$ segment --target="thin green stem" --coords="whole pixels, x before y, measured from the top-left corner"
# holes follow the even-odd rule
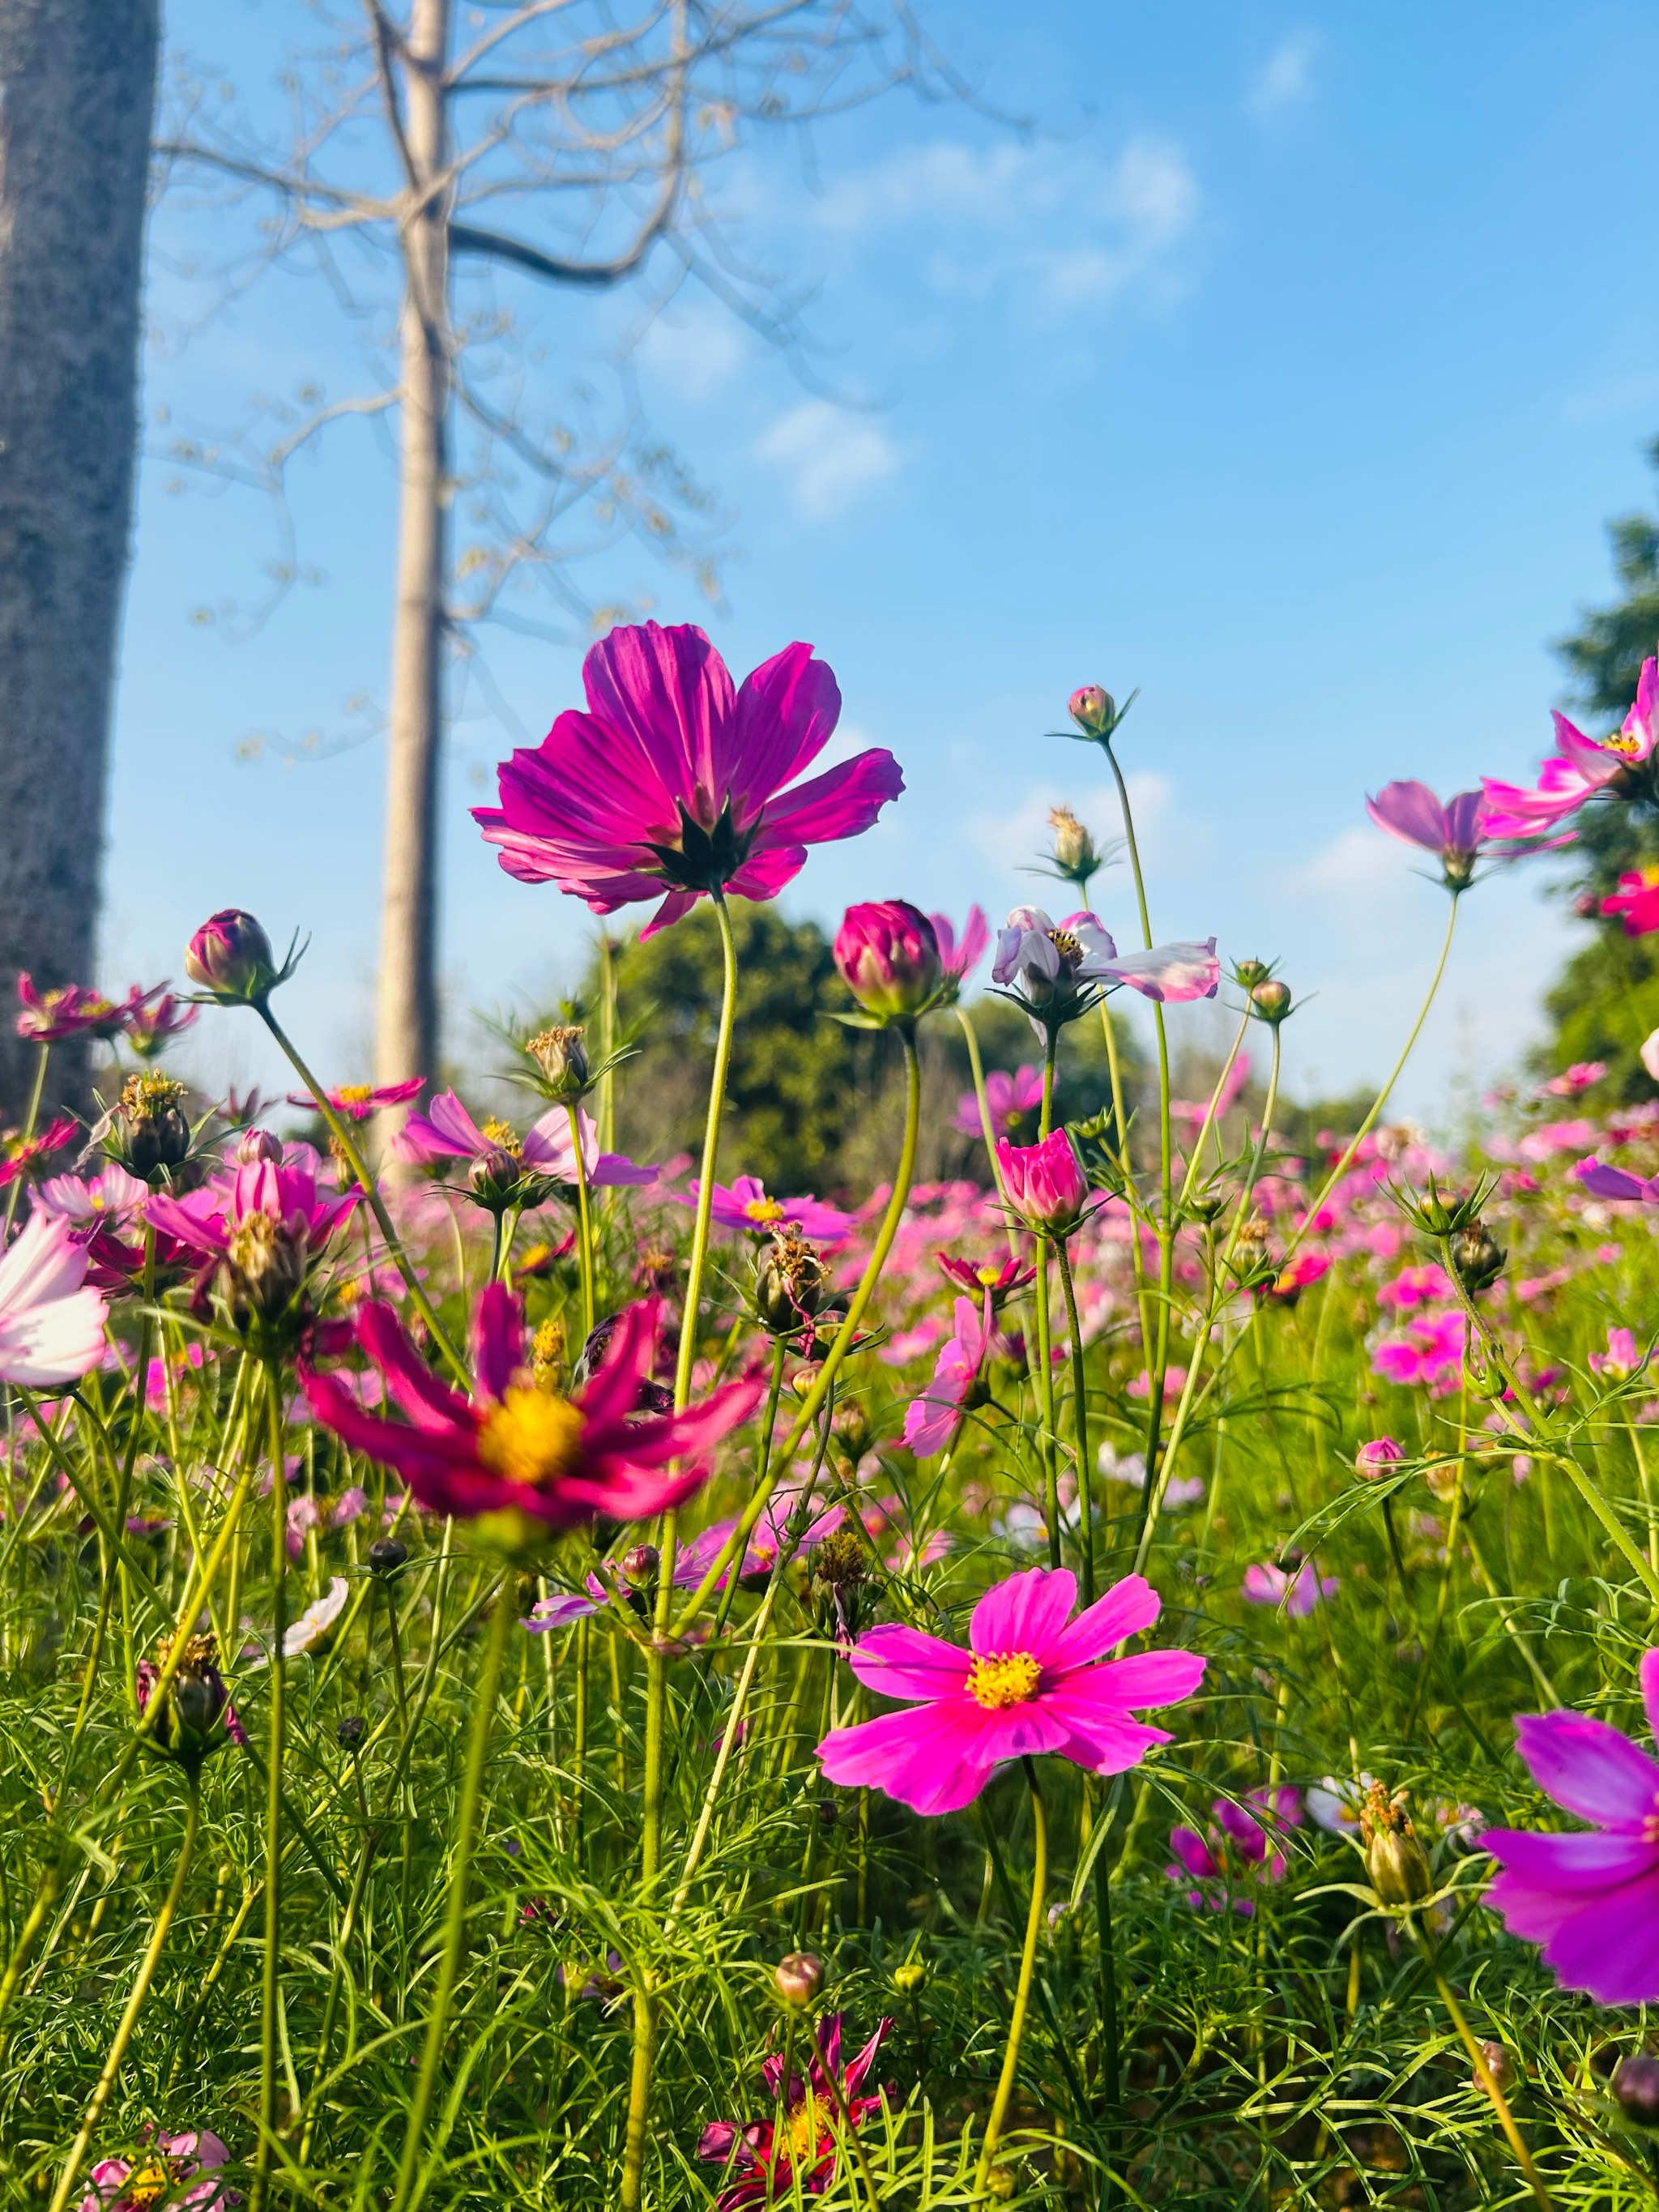
[[[1064,1239],[1055,1239],[1055,1253],[1067,1318],[1073,1382],[1074,1431],[1077,1462],[1076,1474],[1082,1571],[1083,1601],[1085,1607],[1093,1603],[1097,1589],[1092,1472],[1083,1340],[1073,1276]]]
[[[26,1146],[35,1133],[38,1125],[51,1050],[50,1043],[42,1043],[38,1048],[33,1081],[27,1110],[19,1141],[21,1146]],[[4,1223],[5,1234],[9,1237],[25,1179],[21,1174],[14,1179],[8,1192]]]
[[[1033,1289],[1036,1343],[1036,1382],[1041,1418],[1039,1455],[1044,1488],[1044,1509],[1050,1569],[1058,1569],[1061,1563],[1061,1536],[1049,1289],[1050,1240],[1043,1236],[1038,1242],[1036,1275]],[[1051,1025],[1046,1032],[1039,1141],[1045,1140],[1050,1133],[1058,1032]]]
[[[975,1094],[994,1188],[1006,1204],[1006,1198],[997,1155],[995,1130],[989,1106],[984,1071],[976,1032],[968,1010],[958,1003],[955,1010],[967,1047]],[[1018,1234],[1011,1220],[1006,1230],[1011,1255],[1018,1258]]]
[[[271,1468],[272,1643],[270,1669],[264,1826],[264,1914],[260,2015],[259,2136],[249,2201],[250,2212],[259,2212],[268,2192],[270,2166],[276,2143],[281,1945],[281,1886],[283,1802],[282,1787],[287,1670],[283,1648],[286,1628],[287,1516],[282,1374],[274,1362],[267,1371],[268,1445]]]
[[[1485,2052],[1446,1979],[1436,1949],[1425,1929],[1415,1929],[1443,2004],[1467,2051],[1474,2073],[1493,2107],[1496,2116],[1541,2212],[1554,2212],[1552,2200],[1536,2169]]]
[[[577,1105],[573,1102],[566,1106],[571,1137],[577,1199],[578,1230],[584,1316],[584,1341],[592,1335],[596,1324],[595,1260],[587,1173],[582,1150],[581,1133]]]
[[[1030,1793],[1033,1825],[1033,1856],[1030,1903],[1002,2067],[985,2132],[976,2172],[975,2202],[981,2204],[988,2197],[994,2157],[1016,2082],[1020,2045],[1030,1997],[1038,1940],[1042,1923],[1047,1872],[1047,1829],[1044,1807],[1033,1762],[1028,1756],[1020,1760]]]

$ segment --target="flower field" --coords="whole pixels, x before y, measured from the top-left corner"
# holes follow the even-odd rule
[[[283,1022],[288,958],[237,908],[203,924],[174,990],[17,989],[40,1081],[1,1166],[0,1353],[8,1451],[0,1542],[0,2172],[10,2203],[52,2212],[198,2208],[841,2208],[1637,2207],[1659,2195],[1659,2066],[1642,2008],[1659,2002],[1659,1052],[1651,1104],[1613,1104],[1594,1063],[1492,1095],[1454,1155],[1389,1113],[1421,1015],[1369,1115],[1292,1145],[1279,1074],[1293,980],[1199,932],[1161,939],[1120,766],[1135,726],[1097,687],[1073,696],[1069,732],[1117,777],[1123,821],[1086,827],[1061,808],[1044,866],[1076,912],[930,917],[899,898],[854,905],[835,939],[843,1020],[873,1035],[905,1097],[901,1137],[876,1188],[771,1194],[721,1133],[738,980],[729,901],[774,899],[825,842],[858,837],[904,792],[899,763],[875,750],[813,775],[841,709],[832,673],[795,644],[737,685],[699,630],[617,629],[588,655],[586,703],[506,763],[478,825],[511,875],[606,915],[651,901],[648,934],[711,902],[726,959],[701,1157],[636,1161],[617,1138],[637,1022],[607,959],[594,1000],[511,1041],[509,1112],[499,1081],[330,1087]],[[1564,721],[1538,776],[1447,799],[1402,781],[1365,803],[1446,887],[1445,939],[1418,949],[1427,1016],[1483,876],[1570,840],[1583,811],[1653,798],[1659,676],[1650,661],[1624,726],[1599,740]],[[274,1103],[206,1097],[165,1071],[181,1031],[261,1024],[292,1063],[294,1092]],[[1203,1095],[1177,1096],[1170,1071],[1194,1001],[1232,1009]],[[984,1069],[973,994],[990,989],[1027,1020],[1028,1060]],[[1109,1067],[1091,1119],[1055,1121],[1055,1084],[1087,1034]],[[95,1042],[98,1108],[52,1114],[53,1054]],[[968,1046],[974,1087],[936,1095],[920,1044],[947,1029]],[[916,1162],[925,1131],[956,1130],[965,1172],[928,1182]],[[1632,883],[1615,908],[1632,935],[1659,925],[1650,888]]]

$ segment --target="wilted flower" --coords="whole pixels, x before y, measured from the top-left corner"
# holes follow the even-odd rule
[[[554,1025],[530,1037],[523,1048],[539,1068],[550,1095],[567,1101],[581,1097],[591,1086],[592,1077],[582,1027],[572,1025]]]
[[[821,1258],[796,1226],[784,1223],[769,1243],[756,1253],[756,1310],[763,1327],[775,1337],[792,1334],[817,1314],[827,1291],[827,1277]]]
[[[1449,1255],[1453,1270],[1465,1291],[1472,1296],[1490,1286],[1500,1275],[1507,1258],[1507,1252],[1498,1245],[1483,1223],[1477,1219],[1459,1229],[1449,1240]]]
[[[1066,805],[1056,805],[1049,810],[1048,821],[1052,835],[1052,858],[1055,873],[1084,887],[1101,866],[1101,855],[1089,830]]]

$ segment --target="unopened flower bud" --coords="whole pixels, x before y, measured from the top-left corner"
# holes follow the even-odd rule
[[[824,1972],[823,1959],[813,1954],[792,1952],[779,1961],[774,1971],[774,1983],[779,1995],[790,2006],[803,2007],[812,2003],[823,1984]]]
[[[217,1643],[210,1632],[190,1636],[147,1738],[150,1748],[186,1766],[198,1766],[205,1756],[227,1743],[245,1741],[217,1662]],[[141,1716],[148,1716],[151,1700],[173,1650],[173,1638],[165,1637],[156,1646],[154,1661],[140,1662],[136,1674],[137,1703]]]
[[[986,2175],[985,2185],[987,2194],[998,2201],[1007,2201],[1012,2198],[1018,2187],[1017,2179],[1012,2169],[1001,2164],[996,2164],[990,2167]]]
[[[270,941],[258,921],[244,909],[227,908],[216,913],[192,936],[184,955],[185,969],[192,981],[226,1003],[258,1003],[279,979]]]
[[[1355,1471],[1366,1480],[1376,1480],[1391,1466],[1402,1461],[1406,1455],[1400,1444],[1390,1437],[1384,1436],[1369,1440],[1360,1445],[1355,1455]]]
[[[237,1166],[250,1166],[264,1164],[280,1164],[283,1156],[282,1141],[271,1133],[262,1128],[251,1128],[243,1131],[237,1139],[232,1155]]]
[[[1481,1220],[1474,1220],[1457,1231],[1449,1240],[1449,1253],[1452,1267],[1461,1284],[1471,1296],[1489,1286],[1500,1275],[1508,1256],[1505,1249],[1498,1246]]]
[[[914,1019],[936,997],[945,976],[937,936],[928,917],[908,902],[895,900],[862,903],[848,908],[836,938],[832,955],[843,980],[864,1011],[881,1022]]]
[[[1360,1827],[1368,1876],[1379,1899],[1384,1905],[1410,1906],[1432,1893],[1433,1881],[1429,1861],[1401,1806],[1391,1800],[1382,1784],[1374,1783],[1368,1788],[1361,1813]]]
[[[367,1731],[367,1722],[362,1715],[349,1715],[340,1720],[336,1728],[337,1739],[343,1747],[349,1749],[355,1749],[362,1741]]]
[[[1483,2038],[1480,2042],[1481,2055],[1495,2084],[1500,2091],[1506,2091],[1513,2085],[1516,2072],[1508,2048],[1500,2041]]]
[[[1629,2119],[1644,2127],[1659,2126],[1659,2060],[1646,2053],[1635,2053],[1620,2059],[1611,2079],[1613,2095]]]
[[[1249,992],[1268,979],[1271,971],[1268,964],[1255,958],[1243,958],[1235,964],[1234,975],[1240,988]]]
[[[147,1181],[160,1170],[179,1167],[189,1154],[190,1127],[185,1107],[188,1094],[183,1083],[158,1073],[134,1073],[124,1084],[116,1110],[119,1148],[132,1175]]]
[[[524,1048],[540,1068],[551,1096],[572,1101],[582,1097],[591,1086],[590,1064],[584,1041],[584,1030],[579,1026],[553,1026],[532,1037]]]
[[[1079,688],[1072,694],[1068,702],[1068,712],[1079,728],[1093,738],[1110,735],[1116,720],[1115,702],[1111,694],[1097,684],[1088,684]]]
[[[1249,994],[1252,1009],[1258,1018],[1274,1025],[1285,1019],[1291,1009],[1291,994],[1288,986],[1279,980],[1270,977],[1253,986]]]
[[[832,1420],[832,1431],[836,1441],[849,1460],[856,1465],[868,1449],[871,1432],[867,1411],[859,1401],[848,1401],[837,1407]]]
[[[219,1287],[239,1327],[246,1327],[250,1318],[272,1321],[288,1311],[304,1283],[307,1268],[307,1239],[303,1226],[296,1231],[286,1222],[257,1211],[244,1214],[231,1231],[219,1271]]]
[[[517,1139],[506,1142],[495,1141],[498,1124],[486,1124],[483,1133],[492,1139],[487,1151],[474,1158],[468,1173],[469,1188],[477,1202],[490,1212],[503,1212],[521,1200],[526,1179],[518,1152]]]
[[[1049,810],[1048,819],[1053,835],[1052,857],[1059,872],[1076,881],[1084,882],[1100,867],[1100,856],[1090,831],[1066,806],[1058,805]]]
[[[910,1960],[904,1962],[895,1969],[893,1976],[895,1984],[905,1996],[913,1995],[923,1986],[927,1978],[927,1967],[921,1960]]]
[[[632,1587],[643,1588],[651,1583],[656,1577],[659,1565],[659,1554],[656,1546],[642,1541],[630,1547],[622,1556],[620,1568],[623,1579]]]
[[[389,1577],[403,1566],[408,1557],[407,1548],[402,1541],[392,1536],[381,1536],[369,1545],[366,1554],[367,1563],[371,1571],[378,1577]]]

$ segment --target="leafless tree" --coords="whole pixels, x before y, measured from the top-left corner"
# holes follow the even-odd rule
[[[27,969],[45,986],[91,980],[99,900],[110,705],[128,545],[137,422],[140,283],[146,179],[159,40],[159,0],[0,0],[0,982]],[[33,1055],[19,1044],[8,1012],[0,1024],[0,1116],[17,1115]],[[73,1097],[85,1079],[85,1062],[67,1048],[57,1057],[58,1095]]]
[[[710,583],[713,570],[695,520],[708,503],[687,470],[628,420],[609,429],[538,412],[521,293],[639,289],[641,318],[692,282],[781,345],[795,344],[798,301],[751,269],[713,211],[710,171],[760,133],[792,131],[902,84],[928,96],[960,91],[902,0],[363,0],[349,17],[323,0],[328,43],[289,59],[281,134],[253,127],[240,104],[185,81],[161,143],[162,158],[222,213],[226,198],[250,202],[259,223],[237,281],[275,263],[307,256],[346,309],[380,326],[385,366],[371,390],[301,405],[252,459],[252,471],[279,489],[288,462],[345,416],[394,419],[399,492],[394,617],[386,719],[388,747],[376,1068],[380,1081],[434,1073],[437,1047],[436,789],[446,725],[446,658],[476,658],[480,623],[591,620],[571,565],[580,551],[630,532]],[[246,474],[252,447],[184,455]],[[526,595],[540,592],[541,615],[526,615]]]

